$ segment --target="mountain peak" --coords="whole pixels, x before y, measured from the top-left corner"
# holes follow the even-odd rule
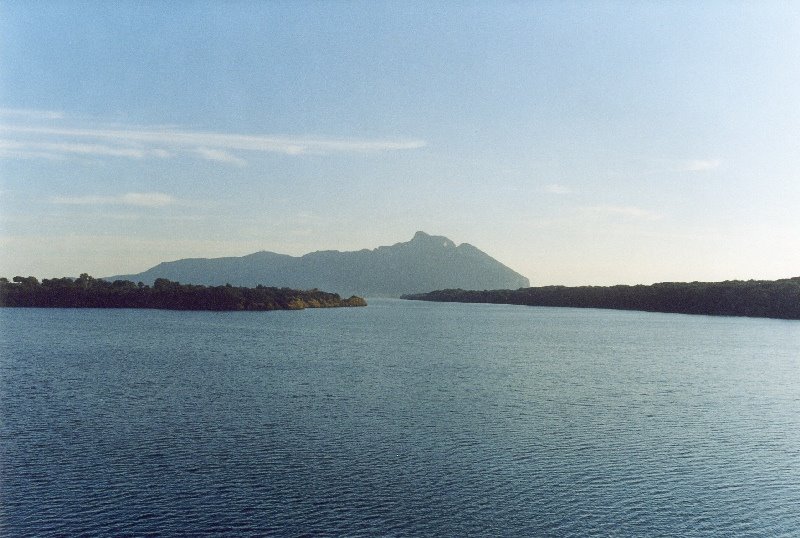
[[[269,252],[256,253],[241,257],[202,259],[187,259],[164,263],[136,275],[120,275],[108,279],[150,283],[158,277],[189,284],[252,286],[259,285],[305,289],[319,288],[344,295],[377,296],[397,296],[434,290],[459,288],[479,290],[490,289],[515,289],[531,285],[527,279],[476,248],[465,243],[457,247],[451,240],[443,236],[433,236],[418,230],[410,241],[352,252],[320,251],[299,257]]]
[[[454,242],[443,236],[433,236],[421,231],[417,231],[410,242],[412,244],[440,246],[447,248],[451,248],[456,246]]]

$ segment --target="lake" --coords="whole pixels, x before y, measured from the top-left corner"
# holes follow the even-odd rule
[[[147,535],[552,536],[795,536],[800,528],[800,322],[583,309],[375,300],[366,308],[268,312],[185,312],[140,310],[0,309],[0,535],[9,536]]]

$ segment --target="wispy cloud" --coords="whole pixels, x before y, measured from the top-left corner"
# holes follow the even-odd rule
[[[42,142],[20,141],[5,139],[0,139],[0,152],[7,153],[18,152],[22,154],[48,156],[55,158],[68,154],[122,157],[141,159],[149,157],[166,158],[172,155],[164,149],[154,148],[142,148],[111,146],[93,143],[57,142]]]
[[[147,193],[127,193],[122,195],[121,199],[124,204],[128,205],[152,207],[160,207],[173,204],[176,200],[168,194],[156,192],[151,192]]]
[[[0,108],[0,117],[19,119],[50,120],[58,119],[62,119],[66,116],[63,112],[57,111],[30,109],[4,108]]]
[[[423,140],[374,140],[246,135],[170,129],[83,129],[21,126],[17,125],[0,125],[0,131],[71,138],[112,140],[121,143],[142,143],[195,148],[222,148],[226,149],[291,154],[312,153],[312,154],[340,152],[368,152],[416,149],[426,146]]]
[[[694,172],[710,171],[717,169],[721,166],[722,162],[720,159],[702,159],[700,160],[690,160],[684,163],[679,169],[679,171]]]
[[[245,158],[232,152],[276,153],[290,155],[322,155],[342,153],[371,153],[419,149],[427,145],[423,139],[370,139],[256,135],[186,130],[172,127],[164,128],[117,127],[113,128],[82,128],[27,124],[0,124],[0,132],[5,134],[7,138],[0,142],[0,156],[11,157],[41,157],[54,158],[76,154],[85,155],[120,157],[137,159],[170,157],[174,154],[188,154],[207,160],[240,166],[245,164]],[[26,119],[59,119],[55,112],[51,117],[42,112],[40,116],[19,114]]]
[[[671,175],[674,179],[676,174],[710,173],[723,167],[726,161],[720,158],[712,157],[695,159],[667,158],[637,157],[618,163],[615,169],[609,172],[609,177],[616,179],[647,178],[654,176],[666,177]]]
[[[55,204],[70,205],[119,205],[143,207],[162,207],[175,204],[176,200],[170,195],[164,193],[154,192],[138,193],[132,192],[117,196],[59,196],[51,198],[50,202]]]
[[[663,217],[659,213],[633,206],[598,205],[584,208],[587,212],[598,215],[614,216],[627,219],[640,220],[657,220]]]
[[[574,193],[574,190],[570,188],[560,184],[548,184],[543,187],[544,192],[551,194],[562,195],[570,194]]]
[[[64,160],[69,156],[66,154],[61,154],[43,151],[37,151],[26,149],[5,147],[0,147],[0,159],[13,159],[17,160],[32,159],[60,160]]]
[[[198,148],[194,150],[200,157],[206,160],[214,161],[242,166],[246,165],[246,161],[226,151],[217,149],[202,148]]]

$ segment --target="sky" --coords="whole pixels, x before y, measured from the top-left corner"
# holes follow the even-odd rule
[[[628,284],[679,281],[800,277],[800,3],[791,1],[449,2],[245,2],[45,2],[4,0],[0,5],[0,276],[102,276],[140,272],[160,262],[190,257],[239,256],[262,250],[298,255],[317,250],[358,250],[410,240],[417,230],[474,245],[539,285]]]

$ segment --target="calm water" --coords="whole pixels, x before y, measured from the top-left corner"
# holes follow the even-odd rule
[[[368,308],[261,313],[0,309],[0,534],[7,536],[148,535],[274,535],[788,536],[800,533],[800,322],[590,310],[447,304],[373,300]]]

